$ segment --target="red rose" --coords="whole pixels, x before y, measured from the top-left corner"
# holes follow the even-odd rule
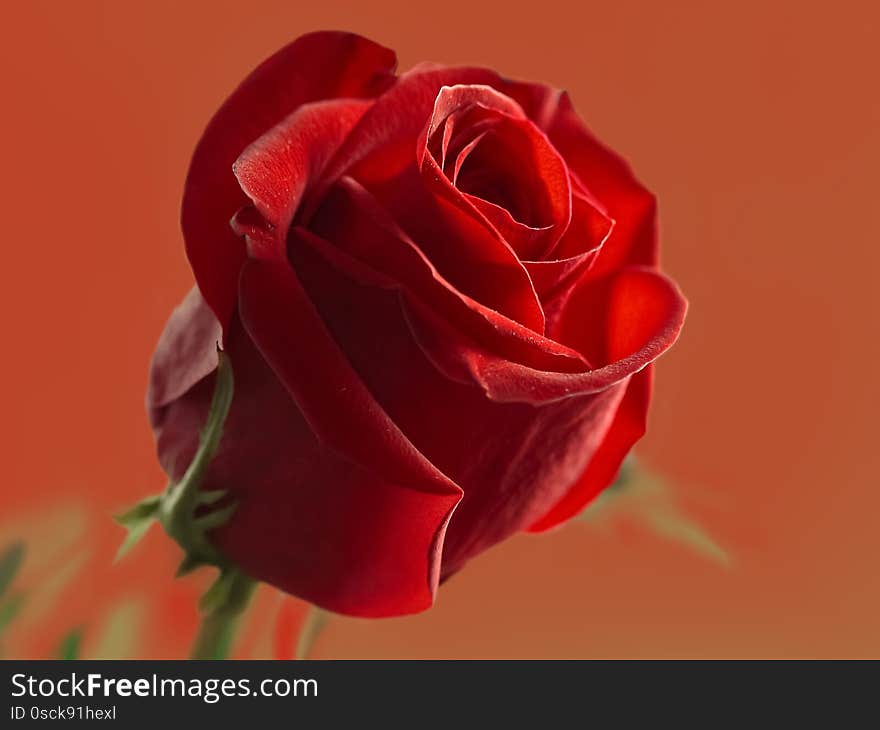
[[[229,490],[239,505],[228,523],[211,534],[220,550],[246,573],[335,612],[382,617],[429,608],[438,584],[477,554],[518,531],[543,531],[573,516],[612,481],[625,455],[644,430],[650,390],[650,363],[675,341],[687,306],[675,285],[658,271],[654,200],[619,157],[596,141],[577,117],[566,94],[542,85],[510,81],[487,69],[422,65],[396,77],[394,53],[351,33],[316,33],[299,38],[256,69],[218,110],[197,146],[186,183],[181,222],[197,285],[171,317],[154,356],[148,401],[161,463],[172,478],[179,478],[194,454],[212,393],[218,339],[231,359],[236,387],[222,442],[202,488]]]

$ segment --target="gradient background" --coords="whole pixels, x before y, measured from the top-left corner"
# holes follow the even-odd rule
[[[172,581],[177,551],[158,529],[118,567],[110,563],[122,532],[106,515],[163,486],[143,408],[148,359],[167,315],[192,284],[178,226],[179,199],[190,153],[207,119],[234,85],[263,58],[302,32],[328,27],[355,30],[397,50],[403,70],[420,60],[491,65],[508,75],[544,81],[570,90],[578,110],[601,138],[626,156],[660,199],[665,265],[692,302],[682,341],[661,361],[650,431],[639,450],[644,461],[674,482],[679,505],[726,549],[733,560],[726,568],[622,513],[595,525],[576,523],[550,535],[519,537],[487,553],[443,588],[436,609],[418,616],[379,622],[339,619],[331,623],[314,648],[317,657],[880,657],[879,449],[876,444],[880,160],[879,13],[873,2],[800,3],[590,2],[489,3],[473,0],[340,2],[56,2],[9,3],[0,48],[4,275],[0,287],[3,484],[0,488],[0,544],[24,536],[30,550],[18,582],[26,604],[1,639],[6,656],[48,656],[69,628],[82,626],[85,656],[183,656],[196,624],[194,601],[207,576]],[[303,606],[263,589],[242,633],[241,656],[284,656]]]

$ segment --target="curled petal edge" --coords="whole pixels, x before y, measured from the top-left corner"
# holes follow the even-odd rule
[[[410,300],[404,302],[404,312],[411,325],[414,336],[427,356],[442,373],[454,380],[479,384],[490,399],[500,402],[526,402],[536,405],[602,391],[642,370],[672,346],[678,337],[685,318],[687,303],[675,283],[650,267],[630,267],[621,271],[614,279],[610,295],[614,304],[610,317],[611,339],[609,350],[616,358],[604,366],[582,373],[562,373],[541,371],[491,356],[476,343],[466,340],[420,303]],[[639,313],[627,309],[627,287],[641,289],[640,305],[649,308],[642,312],[651,316],[646,323],[639,318]],[[618,332],[612,331],[621,323],[629,328]]]

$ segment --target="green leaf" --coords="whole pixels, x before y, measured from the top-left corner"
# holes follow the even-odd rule
[[[654,533],[658,536],[688,547],[698,554],[710,560],[728,567],[732,562],[729,554],[698,524],[693,521],[679,510],[677,505],[670,504],[644,514],[644,518]]]
[[[597,525],[605,524],[612,515],[625,516],[641,524],[657,537],[683,545],[703,557],[724,566],[732,564],[732,557],[698,524],[681,509],[672,490],[664,479],[638,465],[632,457],[628,457],[614,483],[587,506],[577,519]]]
[[[142,650],[143,642],[148,639],[143,627],[147,613],[147,604],[142,598],[129,595],[115,600],[103,614],[101,621],[92,627],[94,637],[90,644],[89,659],[124,659],[137,657]]]
[[[113,561],[119,561],[140,541],[149,529],[154,520],[145,520],[135,526],[129,528],[126,536],[116,553]]]
[[[127,527],[140,523],[144,520],[155,517],[158,510],[161,499],[161,495],[152,495],[142,500],[125,512],[114,517],[115,521],[120,524]]]
[[[20,593],[11,595],[0,604],[0,635],[5,630],[12,621],[19,613],[25,601],[25,595]]]
[[[75,660],[79,658],[80,649],[83,632],[81,628],[77,628],[70,631],[62,640],[57,651],[57,658],[61,660]]]
[[[142,538],[156,519],[161,501],[161,495],[154,495],[146,498],[124,513],[113,518],[127,529],[127,535],[116,553],[115,560],[119,560],[133,548]]]
[[[247,607],[256,588],[256,582],[236,569],[230,568],[223,571],[201,599],[200,608],[205,614],[191,652],[191,659],[224,659],[228,657],[231,650],[236,627]]]
[[[25,555],[25,547],[24,543],[19,541],[12,544],[0,555],[0,599],[4,595],[19,571]]]

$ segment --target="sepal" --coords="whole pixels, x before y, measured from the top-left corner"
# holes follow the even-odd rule
[[[197,450],[187,470],[179,481],[169,484],[162,494],[148,497],[114,519],[129,531],[119,550],[117,560],[126,554],[143,536],[154,522],[159,522],[167,533],[180,545],[184,552],[184,558],[177,572],[177,576],[184,575],[201,566],[212,565],[224,570],[231,567],[211,542],[208,533],[226,523],[236,508],[236,503],[219,504],[228,496],[224,490],[200,490],[208,466],[217,452],[234,392],[232,367],[228,357],[218,347],[218,362],[215,385],[207,421],[201,433]]]
[[[155,522],[161,497],[161,495],[154,495],[146,498],[122,514],[114,516],[115,521],[127,529],[127,534],[116,554],[115,559],[117,562],[134,547],[146,533],[151,525]]]

